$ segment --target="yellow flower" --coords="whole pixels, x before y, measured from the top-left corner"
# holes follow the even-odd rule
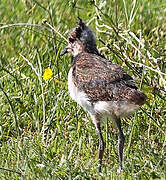
[[[44,80],[49,80],[53,75],[53,73],[51,69],[50,68],[46,68],[48,69],[45,69],[43,76],[42,76]]]

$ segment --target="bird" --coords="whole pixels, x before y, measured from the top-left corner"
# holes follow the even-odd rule
[[[145,94],[141,91],[137,87],[133,78],[119,65],[114,63],[107,59],[98,51],[96,41],[95,35],[82,19],[78,17],[78,20],[75,27],[69,32],[67,40],[67,45],[60,55],[62,56],[67,53],[71,53],[73,58],[70,69],[68,75],[68,87],[69,93],[72,99],[78,103],[84,110],[88,112],[97,131],[99,139],[99,155],[98,153],[99,165],[98,169],[101,173],[103,156],[104,154],[105,144],[102,133],[102,129],[101,125],[105,117],[110,117],[116,125],[119,132],[118,143],[119,170],[116,170],[120,173],[124,169],[122,168],[124,145],[125,137],[121,125],[121,118],[128,116],[133,113],[137,111],[145,102],[147,98]]]

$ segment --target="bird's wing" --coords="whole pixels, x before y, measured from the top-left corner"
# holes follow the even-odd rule
[[[75,57],[75,58],[72,65],[73,67],[73,80],[75,84],[78,88],[86,93],[89,99],[93,102],[102,100],[103,101],[108,101],[115,100],[113,101],[126,100],[124,99],[129,100],[129,99],[134,102],[139,101],[140,97],[140,91],[138,94],[137,88],[131,76],[130,76],[118,65],[114,64],[99,56],[92,54],[87,53],[83,53]]]

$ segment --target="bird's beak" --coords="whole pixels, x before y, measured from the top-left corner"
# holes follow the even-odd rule
[[[69,52],[69,48],[67,46],[60,54],[60,56],[62,56]]]

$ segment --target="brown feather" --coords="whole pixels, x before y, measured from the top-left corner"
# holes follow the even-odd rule
[[[84,52],[75,57],[72,64],[73,70],[73,79],[74,83],[78,88],[86,93],[90,101],[94,102],[99,101],[126,101],[132,104],[140,105],[144,104],[146,97],[143,93],[139,91],[134,82],[131,76],[130,76],[118,65],[114,64],[107,60],[99,56],[92,54]]]

